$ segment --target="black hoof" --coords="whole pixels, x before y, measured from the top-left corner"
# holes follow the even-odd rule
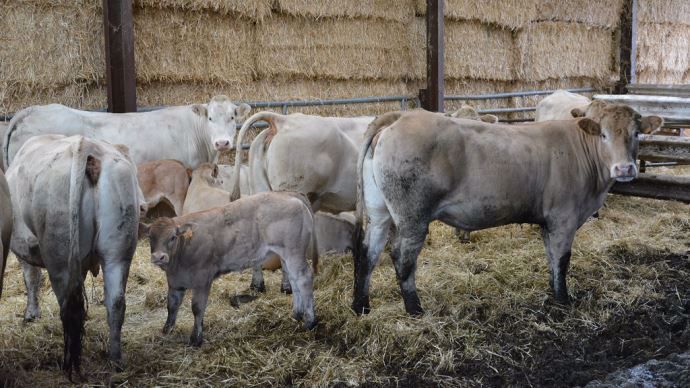
[[[287,286],[281,285],[281,292],[288,295],[292,294],[292,291],[291,286]]]
[[[351,308],[356,314],[356,315],[360,316],[364,314],[368,314],[370,312],[370,308],[369,304],[353,303]]]
[[[197,336],[191,336],[190,339],[189,344],[190,346],[198,348],[201,347],[201,346],[203,342],[203,338],[201,336],[195,337]]]
[[[174,326],[166,324],[162,329],[162,334],[167,335],[168,333],[169,335],[172,330]]]
[[[256,299],[257,299],[257,296],[253,295],[239,294],[241,295],[235,295],[230,298],[230,302],[231,306],[235,308],[239,308],[242,304],[245,304],[251,302]]]
[[[315,319],[314,321],[310,322],[305,322],[304,325],[305,329],[309,331],[310,331],[314,330],[317,326],[318,325],[318,321]]]
[[[251,285],[250,283],[250,290],[252,290],[261,293],[265,293],[266,291],[265,285],[262,281],[262,283],[258,285],[252,283]]]

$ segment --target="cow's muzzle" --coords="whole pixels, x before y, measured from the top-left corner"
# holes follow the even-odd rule
[[[214,143],[216,150],[220,151],[229,150],[230,148],[230,140],[226,139],[219,139],[221,140],[216,140]]]
[[[615,179],[620,182],[627,182],[631,181],[637,177],[637,168],[635,163],[619,163],[612,166],[611,171],[611,176]]]
[[[153,252],[151,258],[151,260],[153,264],[158,266],[163,267],[167,266],[169,263],[169,256],[167,253],[159,252]]]

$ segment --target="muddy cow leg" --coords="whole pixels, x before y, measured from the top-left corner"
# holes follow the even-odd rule
[[[184,289],[174,289],[171,287],[168,288],[167,302],[167,306],[168,314],[165,325],[162,330],[162,334],[169,334],[175,326],[177,315],[179,308],[184,298],[186,290]]]
[[[24,315],[24,322],[30,322],[40,318],[41,316],[41,312],[38,299],[39,297],[40,287],[42,283],[42,275],[41,268],[27,263],[20,260],[22,267],[24,281],[27,292],[27,302]]]
[[[265,292],[265,284],[263,276],[261,263],[256,267],[255,267],[252,273],[252,277],[250,285],[250,289],[261,293]]]
[[[190,346],[199,347],[203,344],[203,319],[207,305],[208,297],[210,290],[210,284],[206,286],[194,289],[192,299],[192,310],[194,317],[194,324],[191,336],[190,337]]]
[[[554,293],[555,299],[560,303],[565,304],[569,303],[568,291],[567,289],[566,278],[570,263],[572,244],[577,228],[570,226],[547,226],[543,232],[545,247],[549,259],[550,275],[550,285]]]
[[[128,259],[110,259],[106,258],[101,261],[101,265],[103,269],[104,285],[104,300],[107,313],[107,317],[109,329],[109,358],[117,370],[122,368],[121,339],[121,329],[124,321],[126,306],[125,292],[131,261]]]
[[[287,294],[292,294],[293,290],[289,277],[284,268],[282,270],[281,288],[281,292]]]
[[[305,328],[310,330],[317,325],[314,309],[313,284],[313,275],[312,271],[303,255],[295,253],[288,256],[288,258],[283,264],[283,271],[286,273],[293,290],[293,317],[297,320],[302,320]]]
[[[369,291],[371,275],[385,247],[388,238],[392,220],[390,215],[386,209],[375,209],[367,209],[370,220],[361,249],[355,249],[354,260],[354,294],[352,308],[357,315],[370,312]]]
[[[417,292],[415,278],[416,266],[417,258],[424,244],[428,229],[427,225],[420,227],[421,223],[415,223],[409,226],[400,225],[398,240],[395,244],[400,246],[395,248],[392,257],[401,292],[407,313],[411,315],[420,315],[424,313]]]

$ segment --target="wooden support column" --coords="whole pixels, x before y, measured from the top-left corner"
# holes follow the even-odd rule
[[[134,53],[133,17],[132,0],[103,0],[104,35],[105,39],[106,78],[107,82],[108,111],[113,113],[136,112],[136,78]]]
[[[636,67],[637,45],[637,20],[638,0],[626,0],[622,11],[620,26],[620,44],[619,59],[620,67],[619,80],[615,88],[615,94],[627,94],[626,85],[636,83]]]
[[[419,95],[421,103],[423,108],[430,111],[444,112],[444,97],[445,93],[444,80],[445,73],[444,68],[444,0],[426,0],[426,52],[427,84],[426,89],[421,89]]]

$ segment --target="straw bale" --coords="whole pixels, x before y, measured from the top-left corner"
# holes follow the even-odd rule
[[[337,19],[316,19],[281,16],[268,19],[257,31],[257,71],[261,79],[278,75],[322,78],[347,79],[394,79],[405,78],[410,75],[410,58],[405,24],[397,22],[365,19],[359,20]]]
[[[540,22],[531,24],[517,33],[517,46],[519,54],[518,65],[518,74],[522,80],[529,81],[545,80],[549,78],[572,77],[583,76],[606,79],[615,75],[615,65],[614,54],[616,53],[614,41],[614,32],[607,29],[586,26],[577,23],[557,22]]]
[[[639,23],[638,30],[637,71],[640,76],[639,82],[666,83],[682,83],[687,82],[690,69],[690,25],[659,23]]]
[[[251,79],[254,64],[253,53],[250,46],[254,40],[252,22],[234,19],[230,17],[202,12],[191,12],[151,9],[139,9],[135,16],[135,54],[138,80],[148,82],[153,80],[215,82],[243,82]]]
[[[170,9],[186,11],[206,11],[225,15],[232,14],[256,20],[261,20],[270,15],[273,0],[253,0],[249,1],[245,0],[134,0],[135,7],[142,8],[147,8]]]
[[[537,18],[541,21],[557,21],[576,22],[599,27],[615,28],[619,24],[621,15],[625,0],[540,0],[537,6],[538,15]]]
[[[638,21],[650,23],[672,23],[690,25],[690,2],[687,0],[638,0]]]
[[[276,0],[276,11],[286,14],[296,16],[308,16],[318,18],[326,17],[369,18],[375,18],[387,20],[402,21],[409,21],[414,15],[412,4],[412,0],[402,0],[398,1],[384,0],[323,0],[319,1],[303,0]]]
[[[80,81],[97,81],[103,78],[104,72],[102,25],[102,19],[99,6],[86,2],[76,6],[63,2],[53,2],[39,3],[23,2],[0,2],[0,63],[0,89],[15,83],[37,85],[45,88],[49,87],[63,86]]]
[[[541,0],[446,0],[444,10],[444,14],[446,18],[457,20],[476,20],[485,23],[494,24],[511,29],[521,28],[537,18],[538,14],[537,6]],[[426,4],[425,0],[416,0],[415,7],[417,15],[426,15]]]
[[[86,83],[74,83],[66,86],[45,88],[34,85],[31,86],[19,84],[15,84],[5,88],[0,88],[0,114],[10,114],[32,105],[40,105],[54,103],[60,103],[74,108],[83,109],[101,109],[107,107],[107,99],[105,87],[96,84]]]

